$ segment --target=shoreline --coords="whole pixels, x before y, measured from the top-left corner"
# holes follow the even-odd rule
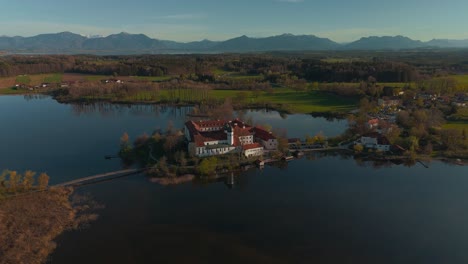
[[[49,96],[59,103],[64,104],[82,103],[81,104],[103,103],[127,105],[137,104],[144,105],[166,105],[178,107],[187,106],[206,105],[206,102],[202,101],[196,101],[172,102],[153,100],[126,100],[118,99],[98,98],[94,99],[88,98],[64,98],[56,94],[57,90],[47,91],[21,91],[17,93],[0,93],[0,96],[14,95],[18,96],[23,95],[44,95]],[[343,119],[353,110],[337,111],[311,111],[313,112],[296,111],[290,108],[288,103],[249,103],[240,105],[233,104],[234,110],[259,109],[266,109],[278,112],[284,114],[305,114],[320,117],[326,117]],[[241,89],[239,92],[243,92]]]

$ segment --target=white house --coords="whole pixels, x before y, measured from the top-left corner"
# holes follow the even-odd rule
[[[243,148],[244,155],[247,157],[251,157],[262,156],[264,152],[264,148],[261,144],[257,143],[253,143],[253,144],[244,145]]]
[[[364,146],[365,148],[378,150],[381,151],[389,151],[391,146],[387,138],[378,133],[371,133],[361,137],[359,140],[355,141],[355,144],[359,144]]]
[[[278,147],[278,142],[276,137],[270,132],[258,127],[255,127],[254,131],[256,140],[267,150],[276,150]]]

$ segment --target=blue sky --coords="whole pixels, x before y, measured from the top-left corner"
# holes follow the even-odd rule
[[[290,0],[172,0],[168,1],[158,0],[81,0],[77,1],[59,0],[0,0],[0,35],[15,35],[28,36],[44,33],[68,31],[85,35],[106,35],[119,32],[142,33],[154,38],[186,41],[206,39],[223,40],[242,35],[254,37],[263,37],[285,33],[302,34],[312,34],[341,42],[349,42],[364,36],[379,35],[404,35],[414,39],[427,40],[434,38],[447,38],[468,39],[468,0],[462,0]]]

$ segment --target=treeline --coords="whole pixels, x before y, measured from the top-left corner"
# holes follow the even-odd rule
[[[157,101],[163,103],[192,103],[204,101],[209,99],[209,92],[214,88],[213,85],[186,80],[184,81],[174,80],[169,82],[157,83],[140,82],[134,83],[128,82],[119,84],[117,83],[104,85],[100,82],[86,82],[73,84],[66,88],[62,88],[54,91],[54,95],[58,100],[63,101],[99,100],[114,101],[123,101],[127,100],[136,101]]]
[[[49,181],[49,177],[46,173],[42,173],[37,176],[35,172],[29,170],[21,174],[16,171],[5,170],[0,176],[0,200],[5,197],[9,195],[14,195],[18,193],[30,191],[35,190],[44,190],[47,188]]]
[[[407,63],[390,60],[377,60],[330,62],[326,60],[286,56],[256,55],[216,54],[218,55],[157,55],[135,56],[86,56],[82,55],[68,56],[8,56],[0,58],[0,76],[14,76],[24,74],[51,73],[60,72],[80,73],[102,75],[137,76],[164,76],[168,75],[200,81],[209,82],[226,82],[221,71],[237,72],[242,74],[263,75],[263,80],[273,83],[281,82],[281,79],[303,79],[308,81],[327,82],[357,82],[365,80],[371,76],[375,78],[380,82],[406,82],[415,81],[421,76],[417,68]]]
[[[21,75],[26,74],[32,74],[53,73],[70,71],[75,67],[76,63],[76,56],[9,56],[7,57],[0,57],[0,77],[5,77]]]
[[[331,63],[314,60],[309,61],[302,61],[299,68],[293,69],[293,72],[298,72],[300,77],[311,81],[328,82],[357,82],[365,80],[371,76],[375,78],[380,82],[410,82],[418,80],[419,76],[417,69],[405,63],[389,61],[374,61],[370,62],[358,61]]]

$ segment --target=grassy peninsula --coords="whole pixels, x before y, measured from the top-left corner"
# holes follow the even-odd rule
[[[45,263],[49,255],[53,252],[57,245],[54,241],[64,231],[77,228],[85,223],[95,220],[98,216],[91,211],[97,208],[88,197],[75,195],[72,188],[58,187],[48,187],[48,175],[43,173],[36,177],[36,172],[26,171],[22,175],[15,171],[5,171],[0,177],[0,264],[21,263],[35,264]]]

